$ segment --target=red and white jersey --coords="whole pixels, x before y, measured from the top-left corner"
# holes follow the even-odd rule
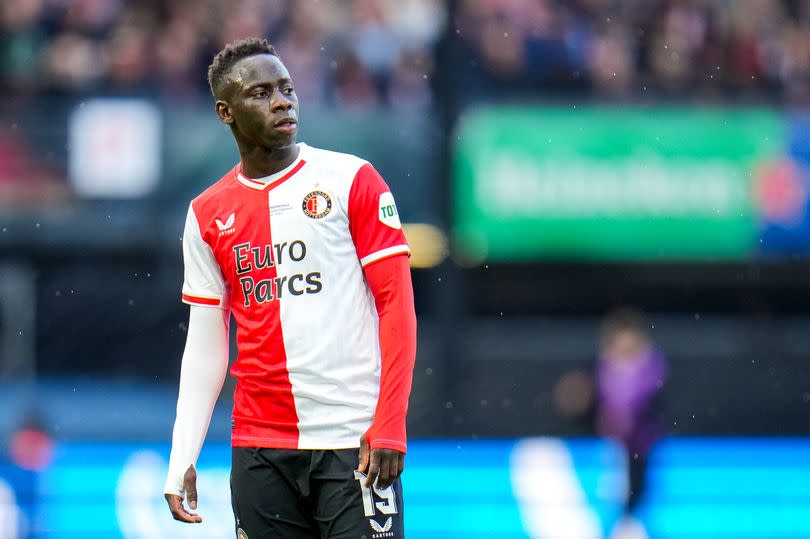
[[[380,386],[381,362],[376,305],[364,278],[363,267],[387,257],[409,253],[392,194],[382,178],[369,163],[355,156],[317,149],[301,143],[298,159],[283,171],[257,181],[242,176],[239,165],[194,200],[189,208],[183,241],[185,268],[183,302],[232,310],[237,326],[238,358],[230,371],[238,380],[234,401],[232,442],[234,446],[311,449],[358,448],[360,437],[372,424]]]

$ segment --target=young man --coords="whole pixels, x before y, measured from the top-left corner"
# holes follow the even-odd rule
[[[195,465],[228,365],[228,327],[231,313],[236,321],[239,355],[230,372],[237,378],[233,414],[231,491],[238,538],[318,539],[404,538],[401,482],[406,447],[405,420],[415,355],[416,325],[408,261],[409,251],[389,188],[370,164],[354,156],[325,151],[296,142],[298,103],[289,73],[267,41],[254,38],[231,43],[215,56],[208,75],[218,117],[231,129],[240,153],[240,164],[190,203],[183,240],[185,271],[182,300],[191,305],[187,342],[183,357],[176,419],[165,496],[175,519],[191,523],[203,520],[183,506],[184,496],[191,511],[197,506]]]

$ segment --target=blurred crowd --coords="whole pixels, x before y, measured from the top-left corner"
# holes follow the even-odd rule
[[[642,98],[704,100],[776,100],[791,103],[810,103],[810,0],[462,0],[456,13],[455,30],[463,46],[457,51],[467,88],[487,88],[487,94],[505,85],[508,90],[529,93],[579,93],[605,100]]]
[[[75,95],[98,94],[191,97],[206,95],[205,70],[213,54],[226,42],[249,35],[264,35],[274,42],[297,82],[298,93],[303,101],[352,106],[410,106],[427,104],[432,100],[431,83],[440,42],[455,44],[442,66],[465,99],[524,93],[538,95],[573,93],[607,99],[631,99],[648,95],[660,98],[784,99],[790,102],[810,102],[810,0],[458,0],[452,4],[438,0],[4,0],[0,5],[0,75],[5,95]]]
[[[64,197],[61,187],[46,196],[41,186],[29,187],[33,179],[65,177],[65,124],[55,112],[89,96],[142,96],[175,103],[206,102],[209,98],[205,71],[213,56],[226,43],[245,36],[264,35],[274,44],[294,77],[299,98],[306,105],[368,110],[380,106],[409,111],[437,105],[439,110],[458,111],[454,106],[501,99],[567,99],[618,103],[644,100],[686,102],[810,104],[810,0],[83,0],[1,0],[0,5],[0,93],[6,98],[0,110],[0,201]]]
[[[335,103],[348,106],[401,105],[426,104],[430,98],[428,75],[432,69],[431,48],[444,26],[444,7],[440,0],[301,0],[297,1],[231,0],[3,0],[0,4],[0,72],[4,92],[22,96],[45,93],[49,95],[137,95],[192,98],[207,94],[206,69],[213,55],[228,41],[252,35],[266,36],[274,43],[293,75],[301,101]]]
[[[265,36],[274,44],[295,80],[298,97],[305,104],[367,109],[382,106],[410,109],[427,106],[433,101],[430,83],[433,66],[433,49],[445,26],[446,6],[438,0],[0,0],[0,94],[6,98],[0,108],[0,207],[39,206],[46,202],[58,203],[68,196],[63,181],[67,166],[67,124],[63,110],[90,96],[134,96],[174,103],[205,103],[210,99],[206,70],[214,55],[228,42],[250,36]]]

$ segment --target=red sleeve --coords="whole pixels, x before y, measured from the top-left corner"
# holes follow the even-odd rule
[[[381,372],[380,391],[373,424],[366,435],[371,449],[384,448],[406,452],[406,417],[416,351],[416,319],[412,284],[407,256],[400,255],[388,258],[367,266],[364,270],[369,287],[374,297],[379,318],[379,334],[381,354]]]
[[[366,163],[357,171],[350,190],[348,206],[349,227],[358,257],[363,267],[384,258],[410,252],[402,229],[393,195],[383,179],[371,165]]]

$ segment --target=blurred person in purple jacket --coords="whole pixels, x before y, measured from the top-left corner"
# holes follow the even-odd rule
[[[601,327],[595,385],[596,394],[595,425],[597,434],[617,440],[626,447],[629,463],[629,492],[626,511],[631,512],[637,504],[644,485],[644,471],[647,453],[654,442],[664,434],[663,424],[660,420],[658,403],[668,372],[667,362],[662,352],[655,346],[648,331],[649,325],[641,313],[630,309],[621,309],[608,314]]]
[[[660,410],[663,390],[668,374],[668,364],[663,353],[655,344],[649,331],[650,325],[642,313],[634,309],[622,308],[608,313],[602,322],[599,333],[596,365],[591,374],[579,368],[566,372],[558,379],[552,392],[557,412],[569,422],[569,428],[582,434],[590,432],[616,441],[625,447],[628,457],[628,486],[625,513],[628,517],[632,514],[643,492],[646,459],[651,446],[666,433]],[[638,528],[631,517],[621,522],[611,537],[643,537],[647,536],[621,528]]]

